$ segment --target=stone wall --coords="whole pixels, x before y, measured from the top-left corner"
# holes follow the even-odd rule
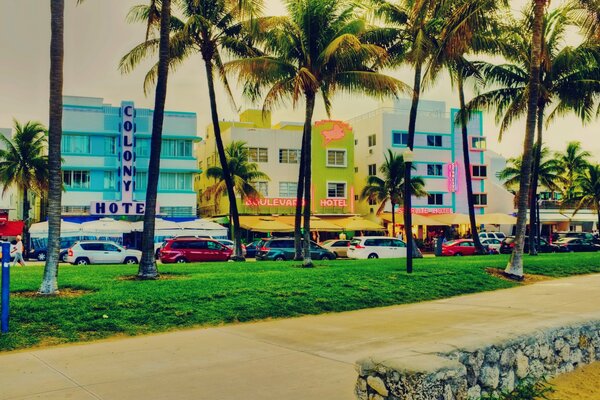
[[[492,345],[468,349],[457,349],[453,351],[431,355],[390,359],[380,358],[369,358],[358,362],[359,376],[356,387],[357,399],[364,400],[463,400],[479,399],[481,395],[497,392],[501,390],[511,390],[525,377],[549,377],[574,370],[580,365],[600,360],[600,321],[596,322],[543,330],[530,335],[504,340],[500,339]]]

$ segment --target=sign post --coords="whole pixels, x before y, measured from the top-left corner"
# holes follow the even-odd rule
[[[9,325],[9,308],[10,286],[10,243],[2,243],[2,264],[1,268],[2,272],[1,275],[2,279],[1,284],[1,316],[0,333],[8,333]]]

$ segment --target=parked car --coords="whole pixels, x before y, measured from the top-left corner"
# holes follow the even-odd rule
[[[349,258],[359,259],[394,258],[405,258],[407,254],[406,243],[396,238],[381,236],[367,236],[363,237],[359,236],[352,239],[347,252]]]
[[[47,258],[47,250],[48,249],[44,248],[39,249],[33,248],[29,250],[28,259],[34,259],[38,261],[45,261]],[[59,261],[66,262],[67,252],[68,252],[68,248],[64,248],[66,249],[60,249],[59,257]]]
[[[481,240],[481,244],[487,249],[495,252],[499,254],[502,243],[502,241],[498,239],[492,238],[488,238],[490,239],[485,239]]]
[[[337,257],[348,257],[348,249],[350,245],[351,240],[345,240],[333,239],[331,240],[327,240],[322,243],[321,242],[321,246],[335,253]]]
[[[181,263],[194,262],[217,261],[227,261],[233,253],[231,249],[215,240],[211,239],[189,238],[176,238],[172,239],[168,239],[160,251],[160,259],[162,263]]]
[[[467,256],[474,255],[476,250],[472,239],[461,239],[449,241],[442,245],[442,256]]]
[[[234,241],[226,239],[215,239],[215,240],[232,250],[232,253],[234,250]],[[242,246],[242,256],[246,257],[246,247],[243,243]]]
[[[264,242],[256,254],[256,260],[272,260],[276,261],[293,260],[295,255],[294,238],[273,238]],[[310,241],[310,253],[312,259],[321,260],[332,260],[336,258],[336,254],[333,252],[320,246],[317,243]]]
[[[246,246],[246,256],[244,257],[251,258],[255,258],[257,252],[265,241],[269,240],[268,238],[266,239],[261,239],[255,240],[247,245]]]
[[[566,250],[554,244],[549,244],[546,240],[541,238],[540,240],[540,244],[537,248],[538,253],[555,253],[564,251]],[[515,243],[515,237],[507,237],[502,243],[500,249],[500,253],[504,254],[508,254],[512,253]],[[529,239],[526,235],[525,240],[524,253],[529,253]]]
[[[600,245],[592,243],[591,241],[584,240],[577,238],[563,238],[555,242],[555,246],[556,245],[568,252],[596,252],[600,251]]]
[[[480,240],[491,239],[496,239],[501,241],[505,239],[507,236],[502,232],[481,232],[477,235],[479,236]]]
[[[75,265],[102,264],[137,264],[141,258],[141,252],[137,250],[127,249],[113,242],[107,241],[81,241],[75,243],[72,247],[68,249],[67,254],[66,261]]]
[[[576,238],[584,240],[596,244],[600,244],[600,238],[598,238],[593,234],[589,232],[555,232],[553,235],[554,241],[556,241],[565,238]]]

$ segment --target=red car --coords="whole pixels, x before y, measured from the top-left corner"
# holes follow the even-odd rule
[[[442,247],[442,256],[466,256],[475,254],[475,248],[474,243],[472,239],[460,239],[447,242]]]
[[[210,239],[190,238],[177,238],[167,240],[164,245],[160,250],[160,259],[162,263],[183,263],[192,262],[215,261],[227,261],[232,254],[232,250],[215,240]]]

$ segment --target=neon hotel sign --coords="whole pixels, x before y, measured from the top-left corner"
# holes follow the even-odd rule
[[[92,215],[143,215],[145,211],[145,202],[133,201],[134,181],[135,170],[134,163],[136,157],[134,147],[134,143],[135,123],[134,125],[135,111],[133,105],[123,105],[121,110],[123,121],[121,131],[121,157],[120,180],[121,201],[102,201],[92,202],[90,211]]]
[[[261,198],[257,199],[245,199],[245,206],[256,207],[295,207],[297,203],[296,198]],[[347,207],[347,199],[331,198],[325,199],[320,199],[320,207]],[[303,203],[304,206],[304,200]]]

